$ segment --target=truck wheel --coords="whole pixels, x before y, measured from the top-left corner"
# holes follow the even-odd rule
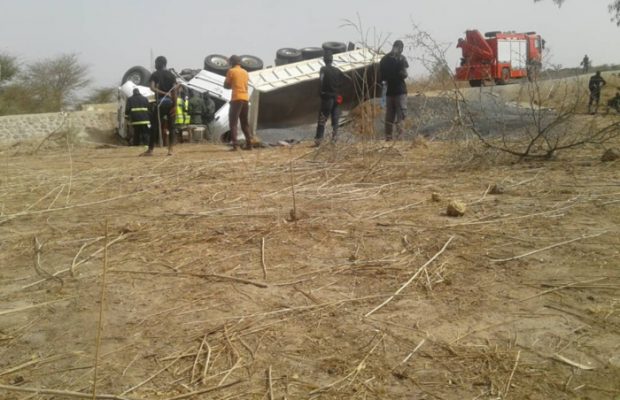
[[[295,62],[300,61],[304,58],[302,58],[302,53],[300,50],[293,48],[282,48],[276,51],[276,59],[279,59],[287,61],[287,63]]]
[[[204,62],[204,69],[208,71],[216,73],[221,75],[225,75],[229,67],[228,57],[222,55],[216,54],[212,54],[205,57]]]
[[[339,42],[332,41],[328,42],[324,42],[321,47],[326,51],[331,51],[333,55],[334,54],[345,52],[347,50],[347,46],[345,43]]]
[[[229,131],[227,131],[220,136],[219,140],[223,143],[227,143],[231,142],[231,132]]]
[[[259,58],[255,56],[249,55],[242,55],[240,56],[241,60],[241,67],[245,69],[246,71],[250,72],[259,70],[263,69],[263,61]]]
[[[148,81],[150,77],[151,73],[145,68],[141,66],[134,66],[128,70],[123,76],[122,80],[122,84],[128,81],[131,81],[137,85],[144,86],[148,86]]]
[[[506,85],[509,83],[510,77],[510,72],[509,68],[503,68],[502,71],[501,78],[496,81],[496,84],[501,85]]]
[[[481,87],[482,85],[482,80],[470,80],[469,83],[471,87]]]
[[[319,58],[323,56],[324,52],[323,48],[319,47],[307,47],[301,49],[302,57],[305,60],[317,58]]]

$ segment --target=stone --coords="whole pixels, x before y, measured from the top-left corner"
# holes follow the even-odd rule
[[[463,202],[456,200],[451,200],[447,207],[447,215],[453,217],[459,217],[464,215],[466,211],[466,206]]]

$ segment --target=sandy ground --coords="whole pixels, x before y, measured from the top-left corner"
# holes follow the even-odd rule
[[[108,398],[143,399],[414,399],[614,399],[620,397],[620,163],[601,163],[602,147],[588,147],[561,153],[555,161],[515,161],[499,157],[470,157],[463,144],[417,141],[388,145],[374,141],[310,149],[305,145],[231,153],[219,145],[185,144],[170,158],[160,148],[152,158],[139,158],[137,148],[43,146],[35,155],[29,143],[0,149],[3,172],[0,183],[0,399],[63,399],[108,394]],[[464,217],[447,217],[446,206],[453,199],[467,204]],[[35,394],[16,391],[34,388],[49,390]]]

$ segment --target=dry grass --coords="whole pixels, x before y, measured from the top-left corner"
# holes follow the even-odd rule
[[[601,398],[620,394],[620,366],[612,357],[620,341],[618,256],[620,216],[620,175],[617,163],[600,163],[598,147],[566,152],[559,161],[480,164],[464,157],[455,160],[456,143],[398,144],[386,147],[375,141],[348,146],[323,147],[316,151],[302,146],[232,153],[213,145],[182,145],[175,156],[136,157],[138,150],[130,148],[73,148],[70,156],[62,147],[29,155],[29,145],[1,149],[3,169],[0,185],[0,392],[5,399],[26,399],[14,387],[41,388],[92,394],[100,305],[103,309],[101,346],[97,363],[97,392],[133,399],[214,398],[292,399],[501,398]],[[500,264],[491,259],[507,258],[585,235],[602,234]],[[453,220],[444,214],[449,199],[463,200],[469,209],[463,218]],[[107,252],[107,274],[104,304],[99,304],[103,257]],[[363,317],[410,280],[410,284],[380,310]],[[557,360],[558,355],[595,369],[586,371]],[[451,237],[455,238],[435,260],[422,268]],[[495,182],[504,188],[503,194],[488,193]],[[33,248],[33,236],[42,244],[39,252]],[[599,277],[605,280],[575,284]]]

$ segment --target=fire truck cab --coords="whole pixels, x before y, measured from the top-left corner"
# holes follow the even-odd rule
[[[542,52],[544,48],[544,40],[535,32],[520,33],[512,32],[487,32],[484,36],[477,30],[467,30],[464,38],[458,40],[457,48],[461,48],[462,52],[461,64],[456,70],[456,80],[468,81],[472,87],[478,87],[488,82],[503,85],[514,79],[527,78],[531,80],[535,78],[542,65]]]

